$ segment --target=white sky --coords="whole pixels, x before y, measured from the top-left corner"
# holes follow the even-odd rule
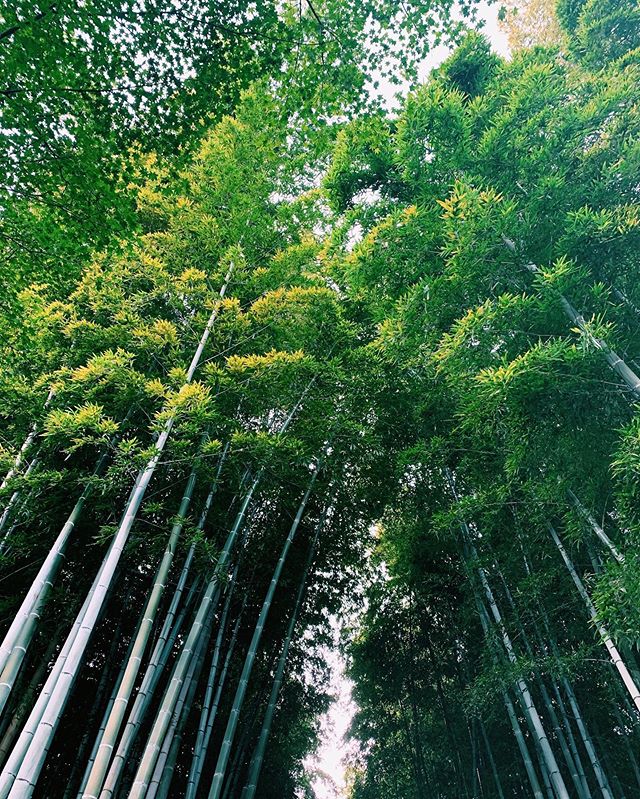
[[[344,675],[345,664],[336,647],[334,650],[327,650],[326,655],[332,674],[332,685],[335,699],[328,711],[321,720],[321,737],[319,747],[314,757],[308,759],[306,764],[308,773],[314,776],[313,787],[316,799],[342,799],[346,797],[345,772],[350,751],[352,745],[345,738],[355,711],[355,706],[351,697],[351,684]],[[509,52],[506,35],[499,29],[497,17],[500,6],[499,0],[490,6],[485,0],[481,0],[478,7],[478,16],[485,21],[484,32],[490,40],[495,51],[500,55],[508,56]],[[433,49],[420,67],[420,80],[424,81],[431,70],[439,65],[446,57],[450,51],[447,47],[442,45]],[[389,85],[383,87],[383,92],[389,101],[389,106],[395,105],[394,96],[399,87]],[[409,89],[408,85],[401,89],[405,95]],[[335,623],[335,634],[339,636],[339,627]]]

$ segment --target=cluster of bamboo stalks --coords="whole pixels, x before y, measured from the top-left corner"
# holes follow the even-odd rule
[[[120,797],[156,799],[173,795],[172,781],[179,756],[186,763],[182,740],[186,722],[196,710],[194,699],[198,695],[200,708],[195,745],[190,748],[185,797],[218,799],[229,794],[232,777],[238,780],[237,768],[230,761],[252,672],[259,652],[262,634],[294,539],[307,510],[322,464],[320,460],[309,465],[309,478],[278,559],[250,640],[217,754],[213,749],[213,732],[220,727],[222,697],[229,694],[230,665],[235,652],[247,598],[233,620],[232,611],[236,597],[238,571],[249,532],[248,516],[263,479],[264,467],[246,471],[237,496],[235,518],[208,573],[195,569],[196,545],[193,541],[177,571],[174,562],[194,498],[198,472],[197,459],[185,484],[180,505],[135,630],[111,688],[93,744],[86,757],[73,771],[84,771],[78,783],[60,788],[60,795],[81,799]],[[37,695],[35,690],[54,652],[50,651],[33,678],[28,717],[21,722],[17,714],[5,728],[0,790],[2,798],[32,797],[86,656],[88,645],[108,601],[119,563],[151,480],[159,466],[176,419],[169,415],[155,441],[151,457],[138,473],[117,527],[84,602]],[[26,655],[35,638],[46,601],[60,573],[68,545],[92,490],[89,483],[77,500],[23,600],[0,646],[0,712],[6,708]],[[279,647],[264,717],[247,773],[243,797],[249,799],[255,795],[290,647],[321,530],[331,509],[329,500],[318,517],[286,630]],[[231,265],[185,376],[186,385],[194,379],[233,273]],[[196,532],[203,531],[226,465],[229,443],[220,452],[215,475],[199,513]],[[19,472],[37,438],[38,428],[33,426],[4,482],[3,487]],[[302,406],[309,385],[284,420],[272,425],[269,433],[282,437]],[[5,507],[0,527],[4,525],[20,496],[14,491]],[[105,450],[96,464],[94,475],[100,475],[109,456]],[[217,762],[206,786],[203,781],[208,763]],[[2,543],[12,539],[9,525]],[[34,468],[35,456],[27,469]]]

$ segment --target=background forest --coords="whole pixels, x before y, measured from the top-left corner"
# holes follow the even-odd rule
[[[640,396],[640,6],[636,0],[509,1],[502,13],[512,58],[498,57],[480,31],[475,0],[249,2],[125,0],[10,2],[0,10],[2,172],[0,227],[0,799],[169,799],[233,799],[315,797],[305,760],[315,749],[332,688],[325,656],[339,619],[355,704],[348,799],[631,799],[640,794],[640,419],[635,413]],[[420,86],[415,78],[427,54],[443,42],[452,53]],[[393,113],[382,95],[405,80],[414,87]]]

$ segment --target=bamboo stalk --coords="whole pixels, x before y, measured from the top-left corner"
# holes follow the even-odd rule
[[[169,728],[163,741],[154,772],[144,799],[155,799],[161,786],[164,785],[163,791],[169,789],[180,744],[183,729],[190,711],[201,671],[205,652],[210,636],[213,620],[212,613],[207,621],[205,634],[200,636],[198,643],[198,649],[191,663],[180,693]]]
[[[543,680],[536,674],[535,679],[554,730],[564,759],[575,787],[578,796],[582,799],[591,799],[590,791],[584,789],[584,774],[581,779],[580,769],[572,753],[549,694]],[[503,586],[509,604],[515,614],[527,654],[534,660],[534,652],[510,590],[502,571],[498,568],[494,559],[494,564]]]
[[[39,695],[23,729],[6,762],[0,775],[0,799],[7,799],[11,790],[16,776],[32,741],[39,723],[43,715],[52,692],[73,644],[74,635],[80,628],[84,614],[88,607],[99,578],[99,573],[95,578],[92,586],[85,600],[70,632]]]
[[[609,550],[615,559],[620,563],[624,563],[624,556],[616,547],[589,511],[580,501],[571,489],[567,489],[567,495],[578,511],[581,516],[588,524],[599,539]]]
[[[313,561],[321,528],[326,516],[324,515],[316,527],[307,558],[301,577],[292,614],[289,622],[274,678],[257,745],[251,761],[247,782],[243,792],[242,799],[253,799],[256,792],[266,748],[269,738],[278,698],[282,684],[289,650],[305,593],[307,577]]]
[[[113,796],[143,721],[159,680],[167,665],[172,650],[192,601],[200,584],[199,579],[193,583],[182,609],[178,613],[178,608],[188,577],[195,552],[195,545],[192,545],[185,560],[166,618],[155,645],[122,735],[108,772],[100,795],[102,799],[106,799]]]
[[[564,295],[558,292],[557,296],[566,315],[569,319],[583,334],[594,348],[601,352],[609,365],[623,381],[631,391],[635,399],[640,399],[640,378],[618,355],[603,339],[594,336],[584,318]],[[529,262],[524,267],[530,272],[537,275],[541,275],[541,270],[536,264]],[[511,252],[516,253],[516,247],[513,241],[503,236],[503,242]]]
[[[540,747],[544,763],[548,771],[550,780],[557,795],[558,799],[570,799],[566,786],[540,717],[526,682],[522,677],[517,677],[516,682],[520,698],[535,737]],[[471,555],[478,564],[476,569],[492,615],[502,640],[508,658],[512,664],[517,665],[517,657],[484,569],[479,562],[478,555],[467,524],[463,519],[459,521],[463,539]],[[454,499],[458,500],[454,482],[450,472],[447,468],[445,475],[450,490]]]
[[[154,770],[160,747],[173,713],[179,694],[180,688],[187,672],[194,649],[218,587],[220,574],[226,565],[240,529],[244,521],[246,512],[261,476],[261,471],[254,479],[244,499],[218,560],[216,568],[210,578],[188,637],[178,659],[175,672],[168,686],[140,763],[129,795],[130,799],[143,799]]]
[[[318,474],[317,467],[312,476],[292,524],[275,569],[252,638],[237,688],[219,755],[208,799],[219,799],[223,784],[230,753],[247,687],[254,663],[262,633],[287,555],[296,533]]]
[[[82,492],[32,583],[0,646],[0,713],[1,713],[27,649],[33,639],[47,596],[64,561],[66,546],[82,512],[91,489],[89,484]],[[101,475],[107,456],[106,451],[100,457],[94,470],[93,476]],[[8,667],[8,660],[13,657],[13,667]]]
[[[575,584],[577,589],[585,604],[590,617],[599,633],[609,653],[611,659],[619,673],[636,707],[640,713],[640,693],[607,629],[598,619],[597,612],[572,562],[557,533],[551,524],[547,522],[547,527]]]
[[[185,799],[194,799],[197,788],[197,776],[201,770],[201,760],[204,755],[203,746],[211,704],[218,674],[218,668],[220,659],[222,640],[226,632],[227,624],[233,591],[237,576],[238,566],[237,563],[228,587],[226,598],[217,634],[203,702],[191,766],[185,795]]]
[[[187,482],[178,512],[178,518],[173,524],[162,560],[158,567],[151,592],[147,601],[120,687],[100,741],[96,757],[83,793],[83,799],[97,799],[102,788],[112,757],[113,752],[128,706],[142,661],[143,656],[148,644],[158,610],[167,582],[174,556],[182,531],[184,520],[188,513],[196,481],[196,467],[194,466]]]
[[[193,793],[194,797],[197,793],[204,766],[204,762],[215,723],[231,660],[234,654],[241,622],[246,604],[246,595],[239,613],[234,625],[221,672],[219,677],[215,695],[207,718],[204,736],[200,745],[198,763],[197,768],[193,776],[193,782],[194,784]]]
[[[511,699],[505,690],[502,696],[509,720],[527,775],[534,799],[544,799],[543,792],[518,719]],[[497,664],[499,660],[497,653],[492,645],[491,624],[484,604],[473,587],[474,598],[485,637],[490,647],[493,660]]]

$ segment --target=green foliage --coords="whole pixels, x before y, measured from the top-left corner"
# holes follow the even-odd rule
[[[199,5],[168,27],[163,9],[118,7],[120,29],[106,0],[100,4],[17,9],[0,38],[13,44],[0,59],[25,105],[8,104],[6,182],[26,191],[0,218],[12,291],[2,323],[0,462],[8,473],[32,424],[36,440],[0,495],[10,509],[2,605],[7,617],[67,516],[70,497],[89,485],[92,494],[61,577],[60,594],[80,606],[139,470],[147,463],[165,424],[174,428],[129,541],[105,622],[88,662],[115,680],[117,661],[105,656],[105,640],[128,641],[171,524],[181,518],[199,577],[209,576],[247,489],[257,480],[236,553],[239,593],[232,605],[242,654],[252,633],[248,617],[262,602],[276,558],[314,467],[319,473],[257,659],[234,756],[234,779],[244,776],[309,542],[319,524],[321,533],[260,788],[266,798],[310,790],[302,765],[318,734],[318,714],[327,707],[322,647],[331,639],[331,619],[347,604],[364,606],[345,647],[357,705],[352,799],[477,795],[494,796],[485,732],[507,796],[522,794],[523,767],[503,701],[528,681],[548,730],[556,725],[544,692],[572,686],[604,760],[628,796],[635,790],[620,744],[637,745],[637,730],[614,719],[613,679],[588,613],[548,532],[552,521],[614,638],[626,646],[640,645],[637,580],[639,431],[634,395],[609,366],[616,352],[637,373],[640,126],[635,5],[604,2],[562,3],[559,13],[569,37],[566,53],[539,47],[500,60],[482,36],[469,32],[445,63],[409,94],[398,117],[390,120],[362,97],[367,78],[398,56],[409,74],[426,51],[435,18],[446,24],[436,38],[463,31],[451,18],[452,3],[356,3]],[[55,771],[71,774],[78,728],[60,745]],[[175,515],[191,470],[197,479],[192,506],[184,518]],[[195,377],[187,383],[187,370],[207,324],[209,333]],[[600,523],[625,557],[614,564],[595,526]],[[59,794],[53,767],[44,775],[43,795]],[[155,81],[149,90],[130,85],[137,69]],[[196,522],[213,484],[210,517]],[[56,595],[45,620],[48,630],[62,601]],[[195,742],[195,723],[188,721],[184,752]],[[34,132],[39,119],[50,140],[52,152]],[[84,675],[77,702],[95,693]],[[231,677],[238,678],[241,654],[231,660]],[[590,510],[575,510],[567,488]],[[172,791],[187,779],[178,766]],[[67,92],[72,75],[82,92]],[[104,450],[104,472],[93,472]]]

